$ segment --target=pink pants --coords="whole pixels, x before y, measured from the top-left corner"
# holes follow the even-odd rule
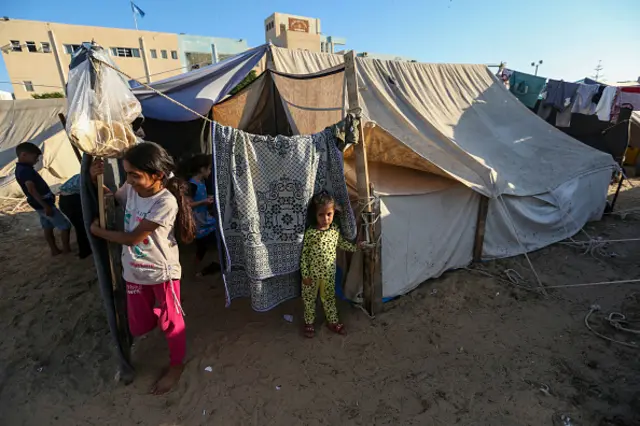
[[[141,336],[151,331],[158,325],[164,333],[168,343],[171,365],[178,365],[183,363],[186,351],[186,342],[185,325],[179,300],[180,296],[180,280],[175,280],[168,282],[151,285],[142,285],[126,282],[127,293],[128,321],[130,330],[133,336]]]

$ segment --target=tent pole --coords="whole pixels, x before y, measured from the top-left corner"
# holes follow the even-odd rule
[[[479,205],[478,210],[477,218],[477,222],[474,241],[473,252],[473,262],[480,262],[482,258],[482,253],[485,234],[486,222],[487,215],[488,211],[489,202],[489,198],[483,195],[480,195]]]
[[[357,185],[359,204],[359,214],[370,216],[373,211],[368,169],[367,157],[362,122],[361,118],[358,125],[358,142],[355,146]],[[374,277],[375,271],[381,271],[375,264],[376,258],[374,249],[364,253],[363,290],[365,309],[373,316],[382,304],[382,292],[377,292],[374,283],[377,279]],[[356,68],[355,53],[352,49],[344,55],[345,71],[348,98],[349,112],[360,118],[361,108],[359,104],[359,95]],[[370,225],[368,232],[370,237],[370,242],[376,242],[378,236],[375,232],[374,225]]]

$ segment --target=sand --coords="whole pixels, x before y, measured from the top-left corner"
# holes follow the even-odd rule
[[[640,351],[597,338],[584,326],[584,317],[595,302],[602,308],[591,319],[592,328],[617,340],[640,343],[640,337],[614,330],[602,317],[612,311],[626,313],[633,327],[640,329],[640,284],[631,284],[552,290],[547,298],[500,280],[461,269],[425,283],[415,291],[385,305],[385,312],[373,320],[346,304],[339,305],[349,336],[335,336],[322,327],[313,341],[301,337],[301,303],[293,300],[267,313],[254,313],[244,300],[225,308],[220,278],[183,279],[183,302],[188,330],[188,363],[178,387],[166,396],[156,397],[146,393],[168,359],[162,333],[155,332],[134,344],[134,361],[138,375],[133,384],[125,386],[114,381],[115,358],[91,258],[82,261],[70,256],[50,258],[42,240],[36,214],[26,211],[0,215],[0,267],[3,279],[0,288],[0,425],[340,425],[562,425],[561,415],[570,416],[572,425],[627,426],[640,424]],[[553,285],[640,278],[640,241],[608,245],[595,257],[561,243],[529,255],[545,285]],[[640,213],[613,215],[585,228],[590,235],[607,239],[640,238]],[[517,270],[531,286],[534,280],[523,257],[485,263],[478,266],[502,279],[506,268]],[[626,187],[619,202],[619,209],[640,208],[640,189]],[[294,323],[287,322],[282,316],[293,315]]]

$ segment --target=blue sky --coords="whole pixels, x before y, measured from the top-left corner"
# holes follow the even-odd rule
[[[423,62],[496,63],[505,60],[510,68],[528,72],[532,61],[544,60],[538,74],[551,78],[573,80],[592,75],[598,60],[602,60],[603,72],[607,81],[636,80],[640,75],[640,55],[637,51],[640,41],[637,21],[640,14],[640,0],[534,0],[506,1],[476,0],[352,0],[309,2],[286,0],[259,1],[255,0],[226,1],[208,0],[137,0],[136,4],[147,13],[139,22],[140,28],[146,30],[247,39],[251,47],[264,42],[263,20],[275,11],[320,18],[324,34],[347,37],[348,49],[414,57]],[[22,0],[3,2],[0,15],[12,18],[113,27],[134,28],[128,0],[85,0],[79,7],[77,0]],[[0,81],[8,81],[3,62],[0,66]],[[0,89],[11,88],[0,84]]]

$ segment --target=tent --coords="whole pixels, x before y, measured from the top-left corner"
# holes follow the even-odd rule
[[[38,146],[43,152],[43,158],[37,170],[50,186],[61,183],[79,172],[80,164],[73,150],[58,116],[59,113],[64,113],[66,109],[65,99],[47,99],[39,100],[22,100],[0,101],[0,196],[7,197],[18,197],[23,195],[15,179],[14,173],[16,160],[15,146],[23,142],[31,142]]]
[[[381,257],[382,297],[392,297],[406,293],[427,279],[436,277],[448,270],[466,266],[473,260],[474,246],[480,243],[482,259],[502,258],[536,250],[574,235],[589,221],[599,219],[603,212],[614,162],[610,156],[587,146],[549,125],[532,113],[504,88],[484,65],[428,64],[355,58],[370,178],[381,204],[382,253]],[[199,93],[207,102],[186,96],[181,81],[188,87],[188,74],[172,78],[172,92],[202,114],[209,114],[212,105],[214,120],[252,133],[271,134],[314,133],[342,119],[348,110],[344,56],[289,50],[270,46],[253,49],[245,58],[243,71],[259,62],[258,54],[268,54],[268,70],[249,86],[234,96],[223,99],[216,79],[227,61],[220,63],[212,80],[200,79]],[[356,188],[354,155],[352,150],[345,153],[346,175],[349,186]],[[478,240],[477,223],[486,222],[483,239]],[[236,78],[240,67],[237,63],[227,69]],[[156,98],[153,108],[169,102]],[[143,113],[148,105],[142,97]]]

